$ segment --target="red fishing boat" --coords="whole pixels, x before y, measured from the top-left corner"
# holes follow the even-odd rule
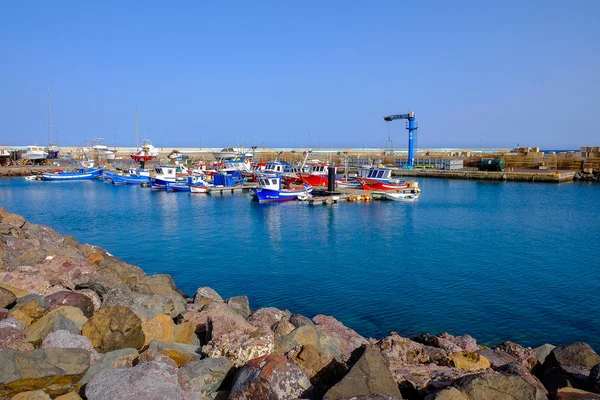
[[[357,177],[356,179],[362,186],[363,190],[384,191],[389,191],[403,189],[409,188],[410,182],[391,179],[391,169],[382,167],[372,167],[367,172],[366,177]]]
[[[303,183],[307,184],[311,186],[328,186],[328,178],[329,164],[316,163],[311,165],[309,172],[307,173],[302,172],[298,174]]]

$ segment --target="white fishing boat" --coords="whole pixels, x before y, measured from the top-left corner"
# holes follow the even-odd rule
[[[45,150],[45,148],[41,146],[27,146],[27,151],[21,156],[23,159],[34,160],[41,160],[46,159],[46,158],[48,154]]]
[[[419,195],[415,193],[390,192],[386,192],[385,197],[389,200],[403,202],[412,202],[416,201],[419,197]]]
[[[99,160],[101,159],[104,160],[114,160],[115,158],[115,153],[109,149],[106,145],[102,143],[103,138],[96,138],[92,144],[92,149],[95,153]]]

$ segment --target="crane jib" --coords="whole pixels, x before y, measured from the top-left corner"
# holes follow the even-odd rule
[[[408,119],[410,118],[410,114],[399,114],[395,115],[390,115],[386,117],[384,117],[384,120],[388,122],[399,119]]]

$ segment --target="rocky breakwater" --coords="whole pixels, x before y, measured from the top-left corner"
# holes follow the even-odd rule
[[[480,346],[470,335],[424,334],[411,339],[392,334],[380,340],[364,338],[331,316],[319,315],[312,318],[271,307],[252,310],[247,297],[239,296],[224,299],[212,288],[202,287],[191,298],[178,290],[169,275],[147,275],[139,268],[119,260],[102,249],[78,242],[73,237],[60,235],[48,227],[28,223],[23,218],[0,209],[0,399],[87,399],[92,400],[193,399],[341,399],[384,400],[402,399],[455,400],[493,399],[600,399],[600,356],[584,342],[559,347],[545,345],[533,350],[508,341],[491,348]]]
[[[582,170],[577,172],[574,176],[574,180],[577,181],[596,182],[600,183],[600,169],[585,168]]]
[[[55,166],[30,166],[26,167],[0,167],[0,177],[20,177],[36,175],[41,175],[47,173],[51,173],[59,169],[65,171],[76,171],[77,169],[70,167],[63,167],[59,168]]]

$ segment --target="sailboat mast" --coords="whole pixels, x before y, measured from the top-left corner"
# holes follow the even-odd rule
[[[138,150],[139,145],[138,138],[138,108],[136,108],[136,153]]]
[[[51,113],[50,94],[50,89],[48,85],[48,144],[49,144],[52,142],[51,137],[52,123],[51,118]]]

